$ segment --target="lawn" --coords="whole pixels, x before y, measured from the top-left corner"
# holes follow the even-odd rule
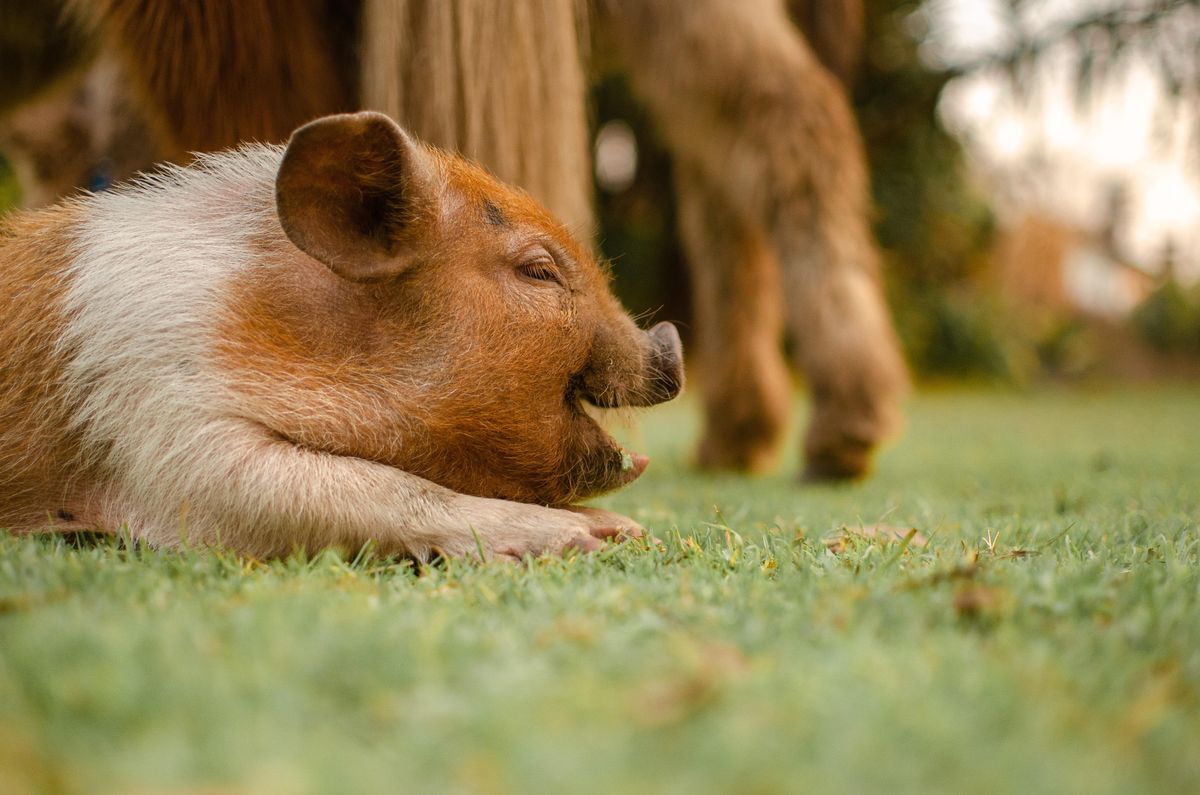
[[[266,564],[210,552],[160,553],[112,544],[0,537],[0,792],[111,791],[610,793],[779,792],[1185,792],[1200,781],[1200,389],[1162,387],[1108,391],[933,391],[913,399],[907,436],[883,456],[874,479],[854,487],[796,487],[794,453],[777,474],[756,479],[698,476],[685,467],[698,422],[693,403],[653,410],[628,437],[654,460],[644,479],[601,503],[639,518],[661,542],[523,566],[453,563],[417,572],[406,565],[325,555]],[[870,532],[876,524],[899,528],[900,542]]]

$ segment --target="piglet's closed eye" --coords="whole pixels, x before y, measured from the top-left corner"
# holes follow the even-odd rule
[[[276,179],[276,207],[283,230],[292,243],[342,277],[355,282],[382,281],[399,275],[415,260],[424,226],[436,215],[437,198],[432,175],[435,165],[424,151],[391,119],[373,111],[322,118],[299,128],[290,139]]]

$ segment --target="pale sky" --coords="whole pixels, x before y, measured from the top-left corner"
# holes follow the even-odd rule
[[[948,127],[966,140],[976,165],[988,182],[1010,196],[1015,206],[1033,206],[1084,226],[1094,225],[1103,215],[1109,186],[1115,179],[1129,183],[1131,222],[1122,239],[1128,255],[1145,268],[1154,269],[1168,238],[1176,243],[1180,276],[1200,279],[1200,166],[1195,106],[1168,113],[1156,73],[1143,62],[1134,60],[1118,79],[1097,89],[1091,104],[1081,107],[1075,99],[1075,52],[1068,45],[1050,53],[1040,65],[1028,97],[1014,98],[1008,80],[995,74],[980,73],[952,82],[944,93],[940,110]],[[924,55],[952,65],[974,61],[984,54],[1004,52],[1011,39],[1003,0],[927,0],[922,26],[928,29]],[[1036,35],[1090,10],[1133,4],[1139,0],[1039,0],[1019,24]]]

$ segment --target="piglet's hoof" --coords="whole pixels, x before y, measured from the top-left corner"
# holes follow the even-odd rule
[[[571,507],[567,509],[583,517],[588,525],[588,531],[594,539],[621,541],[627,538],[641,538],[645,531],[637,522],[620,514],[596,508],[576,507]]]

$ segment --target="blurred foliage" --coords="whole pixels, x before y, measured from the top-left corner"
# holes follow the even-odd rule
[[[929,287],[960,281],[980,271],[992,240],[993,218],[985,198],[970,180],[961,144],[940,125],[936,109],[944,85],[953,77],[948,71],[932,71],[918,56],[917,42],[909,32],[908,19],[922,4],[908,0],[868,0],[866,20],[867,43],[853,97],[868,154],[878,215],[876,231],[889,259],[889,271],[905,284],[922,291]]]
[[[1092,328],[1080,318],[1051,315],[1044,319],[1040,332],[1034,339],[1040,372],[1053,376],[1072,378],[1082,377],[1098,367],[1100,356]]]
[[[892,301],[898,333],[906,344],[911,361],[919,373],[928,376],[966,376],[1004,380],[1024,380],[1030,376],[1035,364],[1035,356],[1021,326],[1012,322],[1013,316],[997,298],[968,289],[936,289],[925,292],[904,289],[905,301]]]
[[[1133,324],[1141,336],[1154,347],[1162,352],[1200,355],[1200,284],[1185,287],[1172,278],[1150,295],[1134,313]]]
[[[986,267],[994,230],[994,219],[988,203],[970,178],[961,144],[942,127],[936,111],[942,89],[953,76],[949,71],[933,69],[919,57],[911,23],[922,4],[908,0],[866,0],[864,57],[852,93],[868,154],[877,213],[876,232],[884,252],[892,309],[913,368],[925,375],[976,375],[1013,377],[1018,343],[1003,321],[1007,315],[985,296],[974,297],[965,287]]]
[[[964,74],[997,67],[1019,85],[1027,82],[1039,62],[1052,50],[1068,43],[1076,52],[1076,83],[1081,101],[1087,99],[1094,87],[1127,68],[1131,58],[1136,57],[1152,67],[1169,95],[1177,99],[1195,95],[1200,88],[1200,60],[1195,57],[1200,40],[1200,0],[1151,0],[1105,4],[1092,10],[1080,9],[1080,13],[1034,32],[1027,21],[1045,10],[1045,0],[1008,0],[1002,7],[1005,13],[1004,26],[1011,47],[1000,53],[994,53],[956,67],[955,72]]]

